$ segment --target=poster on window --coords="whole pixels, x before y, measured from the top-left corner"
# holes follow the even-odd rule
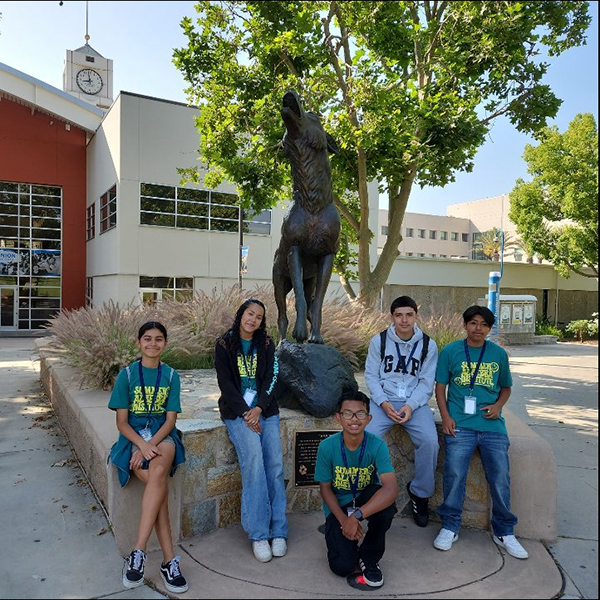
[[[18,251],[10,249],[0,248],[0,275],[7,276],[16,276],[17,274],[19,263],[19,255]]]
[[[35,276],[60,276],[60,262],[61,258],[60,251],[56,250],[32,250],[32,255],[31,274]]]
[[[527,304],[525,305],[524,306],[524,324],[532,324],[534,319],[534,315],[533,304]]]
[[[511,306],[506,304],[502,304],[504,305],[501,305],[500,314],[500,319],[501,325],[508,325],[510,324],[511,316]]]
[[[12,249],[0,248],[0,275],[8,276],[29,275],[30,263],[30,255],[28,250],[17,251]]]
[[[513,305],[513,314],[512,323],[515,325],[521,325],[523,322],[523,305]]]

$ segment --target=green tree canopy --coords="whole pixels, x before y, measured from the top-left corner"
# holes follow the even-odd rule
[[[589,23],[588,2],[352,1],[266,1],[198,2],[196,20],[185,18],[182,23],[189,45],[174,52],[174,61],[189,84],[188,99],[202,109],[197,123],[200,134],[200,160],[212,168],[206,183],[213,186],[225,177],[237,185],[243,206],[262,210],[290,197],[290,169],[279,147],[285,129],[279,112],[284,92],[293,87],[301,94],[308,109],[320,114],[326,130],[333,136],[342,150],[331,159],[337,205],[345,221],[346,241],[358,243],[358,299],[367,305],[376,301],[397,256],[402,221],[413,184],[442,186],[454,180],[455,172],[472,170],[473,160],[494,119],[505,115],[518,130],[535,134],[556,114],[561,102],[542,81],[549,65],[538,56],[543,49],[550,57],[582,43]],[[369,248],[375,238],[368,225],[369,211],[378,209],[378,194],[368,194],[369,181],[378,181],[389,202],[388,238],[374,268],[370,267]],[[344,254],[336,264],[343,277],[355,261],[347,244],[341,244]]]
[[[523,240],[537,253],[552,263],[563,276],[568,277],[571,271],[587,277],[598,277],[598,135],[596,122],[592,114],[579,114],[574,119],[565,133],[561,134],[555,126],[543,131],[539,146],[526,145],[524,157],[533,180],[529,182],[519,179],[510,195],[511,209],[509,214]]]

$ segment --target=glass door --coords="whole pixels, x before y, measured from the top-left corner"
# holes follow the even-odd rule
[[[17,329],[18,309],[18,303],[16,302],[17,294],[17,287],[0,286],[0,329],[6,330],[13,329]]]

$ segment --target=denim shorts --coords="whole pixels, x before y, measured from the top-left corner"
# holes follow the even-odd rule
[[[165,442],[170,444],[174,446],[175,445],[174,441],[170,435],[169,435],[159,443],[163,443]],[[139,450],[139,447],[137,445],[133,444],[132,445],[132,455],[135,451]]]

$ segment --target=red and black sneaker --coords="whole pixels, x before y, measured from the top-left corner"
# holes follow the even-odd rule
[[[348,585],[355,589],[362,591],[374,591],[378,589],[378,587],[374,587],[368,584],[365,577],[362,573],[355,573],[346,577]]]
[[[366,562],[362,559],[359,559],[359,565],[362,571],[362,575],[366,584],[371,587],[376,588],[381,587],[384,582],[382,571],[377,563]]]

